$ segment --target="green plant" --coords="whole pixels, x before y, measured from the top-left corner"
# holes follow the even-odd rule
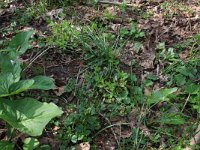
[[[157,52],[157,57],[161,60],[167,61],[171,61],[172,62],[177,60],[178,56],[178,54],[174,52],[174,48],[169,48],[167,49],[165,45],[165,43],[159,43],[156,48]]]
[[[84,54],[84,58],[86,65],[86,71],[84,71],[84,82],[81,87],[77,89],[75,94],[77,99],[79,100],[79,104],[67,108],[67,110],[70,110],[69,115],[64,119],[64,123],[60,125],[61,129],[59,133],[58,138],[68,143],[76,143],[80,141],[89,141],[93,140],[93,133],[97,132],[101,127],[101,121],[98,116],[105,113],[107,118],[112,118],[113,116],[124,115],[131,111],[135,104],[135,100],[130,98],[128,84],[130,76],[126,73],[120,70],[119,66],[119,62],[117,58],[117,53],[114,48],[114,46],[112,46],[107,42],[108,34],[98,34],[91,31],[90,28],[87,28],[79,35],[77,40],[82,47]],[[65,86],[66,89],[70,89],[66,92],[71,92],[71,87],[70,83]],[[64,132],[68,134],[62,134],[64,130]]]
[[[139,38],[143,38],[144,36],[144,32],[139,30],[137,27],[137,24],[134,22],[131,23],[129,28],[121,28],[120,31],[120,36],[123,38],[134,39],[134,40]]]
[[[7,122],[13,130],[12,129],[12,134],[14,134],[16,129],[23,133],[27,134],[31,136],[37,136],[41,135],[43,130],[49,121],[53,118],[62,114],[62,112],[55,104],[51,103],[42,103],[35,99],[20,96],[19,93],[32,89],[45,90],[53,89],[55,86],[52,78],[44,76],[37,76],[31,79],[21,79],[21,73],[22,69],[21,68],[19,59],[20,55],[24,54],[29,47],[29,39],[33,32],[31,31],[28,31],[19,33],[9,42],[8,46],[0,51],[0,118]],[[10,137],[12,140],[12,136]]]
[[[91,141],[92,139],[90,136],[97,131],[100,127],[99,119],[98,119],[96,110],[95,109],[96,106],[95,106],[91,104],[88,105],[86,102],[81,101],[81,104],[77,106],[73,105],[66,108],[71,110],[71,112],[65,119],[64,117],[63,127],[62,125],[58,135],[58,139],[66,144],[69,144],[70,142],[74,144],[79,142],[80,141]]]
[[[23,149],[24,150],[32,150],[38,147],[39,145],[39,141],[37,139],[33,138],[27,138],[22,142],[24,142]]]
[[[106,19],[110,21],[113,20],[116,16],[115,8],[114,7],[110,8],[112,10],[110,11],[109,9],[105,9],[103,13],[103,15]]]
[[[123,1],[119,6],[119,8],[124,14],[126,10],[126,2],[123,0]]]
[[[62,21],[58,23],[50,22],[49,27],[52,33],[52,35],[46,39],[49,45],[57,46],[65,50],[66,49],[70,49],[74,47],[76,47],[75,37],[77,37],[79,33],[75,28],[75,27],[72,26],[70,22],[66,20],[62,20]]]
[[[30,5],[24,1],[26,7],[23,9],[19,9],[17,8],[15,12],[16,12],[16,17],[14,17],[13,22],[17,22],[17,24],[23,25],[27,25],[30,21],[38,19],[47,12],[47,9],[48,5],[47,0],[40,0],[42,1],[34,2]]]
[[[200,100],[199,102],[200,98],[200,85],[192,83],[190,84],[188,84],[185,88],[185,93],[191,95],[188,100],[192,105],[193,109],[195,109],[199,114],[200,112]]]
[[[173,93],[177,91],[177,88],[172,88],[168,89],[167,88],[158,90],[152,92],[151,95],[148,96],[147,100],[147,104],[151,105],[152,104],[157,104],[159,102],[169,101],[171,99],[167,98]]]
[[[145,136],[139,128],[133,128],[132,131],[132,135],[127,139],[123,139],[121,142],[121,146],[122,144],[121,148],[124,150],[128,150],[133,149],[137,150],[142,149],[147,149],[147,144],[146,146],[147,141],[147,137],[146,139]]]
[[[89,87],[93,90],[93,94],[94,95],[90,96],[98,100],[95,101],[100,101],[97,99],[101,99],[102,106],[104,102],[105,104],[105,108],[111,112],[117,112],[122,115],[122,114],[126,113],[132,109],[134,105],[134,100],[130,98],[129,90],[128,89],[128,85],[129,75],[126,73],[120,70],[119,66],[119,62],[117,58],[117,52],[114,45],[112,46],[107,43],[106,39],[105,34],[101,35],[98,36],[94,34],[89,30],[86,30],[87,33],[81,37],[81,43],[83,44],[83,48],[85,52],[85,59],[89,68],[87,72],[86,73],[86,79],[88,82],[88,87]],[[92,76],[92,81],[91,79]]]
[[[183,3],[182,2],[174,1],[171,2],[167,1],[168,2],[164,2],[160,4],[160,6],[163,11],[164,16],[169,17],[171,17],[175,15],[179,15],[182,14],[180,15],[184,14],[185,16],[185,14],[189,15],[187,14],[191,15],[194,14],[194,11],[189,7]]]

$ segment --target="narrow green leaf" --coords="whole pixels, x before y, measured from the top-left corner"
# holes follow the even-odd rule
[[[168,97],[169,95],[177,91],[177,88],[171,88],[169,89],[161,89],[157,91],[154,91],[151,95],[147,100],[147,104],[153,104],[164,101],[168,101],[169,100]]]
[[[6,141],[0,141],[0,150],[13,150],[14,148],[14,144]]]
[[[24,133],[25,133],[31,136],[37,136],[41,135],[43,130],[49,121],[53,118],[57,116],[59,116],[63,113],[55,104],[51,103],[42,103],[34,99],[30,98],[24,98],[26,99],[16,100],[0,99],[0,118],[4,120],[10,124],[13,127]]]
[[[163,114],[160,119],[159,122],[163,124],[168,124],[175,125],[184,124],[185,122],[185,120],[181,115],[177,114],[170,113],[166,114]]]
[[[54,80],[51,78],[44,76],[37,76],[31,79],[35,80],[34,81],[34,83],[30,88],[30,89],[34,89],[47,90],[54,89],[55,87]]]

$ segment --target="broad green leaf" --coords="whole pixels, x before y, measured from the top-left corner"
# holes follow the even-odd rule
[[[163,124],[168,124],[175,125],[184,124],[185,122],[185,120],[181,115],[177,114],[170,113],[166,114],[163,114],[160,119],[159,122]]]
[[[147,100],[147,104],[153,104],[164,101],[168,101],[169,100],[168,97],[169,95],[177,91],[177,88],[171,88],[169,89],[161,89],[157,91],[154,91],[151,95]]]
[[[54,80],[51,78],[44,76],[37,76],[31,79],[35,80],[34,81],[34,83],[30,88],[30,89],[34,89],[47,90],[54,89],[55,87]]]
[[[39,141],[37,139],[33,138],[26,138],[24,141],[23,150],[33,150],[39,146]]]
[[[14,144],[6,141],[0,141],[0,150],[13,150],[14,148]]]
[[[33,31],[25,31],[27,32],[22,32],[17,34],[10,42],[8,46],[8,49],[15,53],[17,54],[15,55],[19,55],[24,54],[29,47],[29,39],[33,33]]]
[[[21,70],[20,63],[18,60],[11,60],[8,55],[4,54],[0,54],[0,72],[4,74],[7,73],[12,73],[13,75],[14,81],[17,82],[19,81],[20,77]]]
[[[12,95],[17,94],[24,91],[28,90],[34,83],[34,80],[19,80],[21,81],[12,84],[9,89],[9,95]]]
[[[24,133],[25,133],[31,136],[37,136],[41,135],[43,130],[49,121],[53,118],[57,116],[59,116],[63,113],[55,104],[51,103],[42,103],[34,99],[30,98],[24,98],[26,99],[15,100],[1,99],[0,102],[0,118],[4,120],[10,124],[13,127]]]
[[[13,84],[14,80],[13,79],[13,75],[10,73],[6,73],[4,74],[0,74],[0,97],[8,96],[9,94],[9,87]]]

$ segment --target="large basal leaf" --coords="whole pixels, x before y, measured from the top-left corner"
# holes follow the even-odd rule
[[[34,80],[21,80],[21,81],[14,83],[9,87],[9,95],[12,95],[17,94],[24,91],[28,90],[34,83]]]
[[[55,104],[51,103],[42,103],[34,99],[28,98],[24,98],[26,99],[16,100],[12,101],[12,100],[5,99],[1,99],[0,102],[0,118],[4,120],[8,123],[13,127],[24,133],[25,133],[31,136],[37,136],[41,135],[43,130],[49,121],[53,118],[57,116],[59,116],[63,113]]]
[[[9,94],[9,87],[13,84],[14,80],[13,79],[13,75],[10,73],[6,73],[4,74],[0,74],[0,97],[8,96]]]
[[[34,81],[34,83],[30,88],[30,89],[34,89],[47,90],[54,89],[55,87],[54,80],[51,78],[44,76],[37,76],[31,79],[35,80]]]
[[[3,74],[8,73],[12,73],[13,75],[14,81],[17,82],[19,81],[20,77],[21,70],[20,63],[17,59],[13,60],[10,59],[8,55],[4,54],[0,54],[0,72]]]
[[[13,150],[14,148],[14,144],[6,141],[0,141],[0,150]]]
[[[17,54],[18,55],[24,54],[29,47],[29,39],[33,33],[33,31],[25,31],[27,32],[22,32],[17,34],[10,42],[8,46],[8,50],[10,50]]]
[[[168,89],[161,89],[153,92],[149,98],[147,100],[147,104],[154,104],[159,102],[168,101],[169,100],[168,97],[169,95],[177,91],[177,88],[172,88]]]

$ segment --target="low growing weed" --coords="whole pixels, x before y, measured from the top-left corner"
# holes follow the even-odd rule
[[[75,42],[76,39],[74,38],[78,36],[79,32],[73,27],[72,26],[70,22],[65,20],[61,20],[63,21],[57,23],[51,22],[50,21],[49,27],[52,33],[52,34],[47,40],[48,44],[51,45],[56,46],[65,50],[66,49],[74,49],[72,48],[76,47]]]
[[[152,82],[157,79],[155,75],[151,74],[148,77],[146,82],[139,86],[136,83],[137,79],[135,75],[126,73],[120,69],[119,65],[119,61],[117,57],[119,51],[115,49],[115,45],[110,45],[113,41],[109,43],[107,39],[110,34],[100,34],[96,33],[89,28],[82,30],[82,33],[77,36],[78,38],[77,40],[82,47],[85,63],[86,68],[84,74],[84,84],[79,88],[75,94],[79,101],[79,105],[71,107],[68,117],[66,117],[63,125],[61,125],[61,132],[65,131],[70,134],[64,135],[60,133],[59,138],[62,142],[62,138],[66,143],[73,143],[91,141],[93,141],[92,134],[96,132],[102,128],[102,126],[100,118],[101,114],[106,114],[107,118],[111,119],[117,116],[125,116],[131,112],[135,107],[144,107],[147,112],[149,111],[156,105],[163,102],[170,103],[172,94],[177,91],[177,88],[170,88],[162,89],[152,92],[149,96],[145,96],[143,92],[144,86],[152,86]],[[138,127],[138,130],[132,132],[133,136],[129,139],[134,139],[133,147],[138,149],[142,147],[147,147],[146,142],[150,139],[146,138]],[[174,124],[179,124],[185,122],[184,118],[179,114],[168,114],[168,118],[161,116],[160,118],[156,118],[157,123],[167,124],[167,120],[172,125],[169,120],[172,119]],[[124,145],[128,144],[128,139],[123,141]],[[131,36],[138,33],[136,31]],[[77,118],[82,118],[81,120]]]
[[[83,47],[84,58],[86,63],[86,70],[84,74],[85,83],[77,90],[76,96],[79,100],[79,104],[77,106],[73,106],[72,111],[69,115],[65,120],[61,128],[61,133],[64,129],[64,131],[68,132],[67,136],[60,134],[59,139],[69,142],[75,143],[79,141],[91,141],[94,133],[101,129],[102,123],[101,125],[100,114],[106,113],[108,118],[120,115],[124,115],[131,111],[135,104],[135,100],[130,98],[129,90],[127,85],[130,77],[127,73],[124,72],[119,69],[119,62],[113,48],[107,41],[104,35],[99,35],[93,32],[89,29],[85,29],[85,31],[79,36],[78,40]]]

